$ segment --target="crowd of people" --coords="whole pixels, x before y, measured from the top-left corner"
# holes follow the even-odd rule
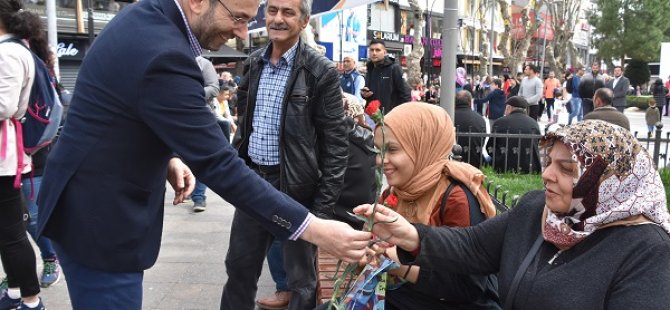
[[[222,292],[220,309],[312,309],[317,306],[316,247],[352,263],[365,263],[368,257],[383,255],[399,265],[388,273],[398,283],[386,293],[385,309],[639,309],[666,309],[670,284],[670,218],[660,177],[647,151],[630,133],[627,118],[621,113],[630,84],[617,66],[612,79],[602,75],[596,63],[586,75],[582,67],[560,79],[551,71],[545,80],[532,64],[514,77],[476,77],[470,82],[465,68],[457,68],[455,120],[439,107],[439,83],[425,89],[422,81],[406,82],[399,62],[388,54],[384,41],[371,39],[362,73],[355,58],[345,57],[340,71],[304,32],[310,21],[311,0],[267,0],[265,16],[270,44],[250,54],[238,81],[228,72],[217,74],[211,62],[201,57],[202,48],[216,50],[230,38],[247,36],[247,22],[255,16],[258,2],[144,0],[123,10],[101,32],[84,59],[63,131],[46,158],[16,152],[19,141],[9,119],[23,116],[34,78],[33,52],[50,65],[43,28],[37,15],[23,10],[20,0],[0,0],[0,98],[2,125],[0,253],[8,284],[0,293],[0,309],[45,309],[38,292],[65,274],[73,309],[141,309],[143,273],[155,263],[160,246],[166,180],[175,191],[175,205],[191,197],[194,212],[206,211],[206,187],[236,207],[225,261],[227,278]],[[484,184],[485,176],[479,168],[488,160],[498,172],[541,173],[546,189],[527,193],[514,210],[498,215]],[[557,108],[570,110],[569,125],[545,134],[539,142],[511,141],[505,138],[460,140],[459,132],[487,132],[486,117],[491,123],[490,132],[540,135],[538,121],[546,111],[548,122],[556,122]],[[647,118],[649,122],[667,114],[667,87],[657,80]],[[35,199],[14,185],[19,155],[28,163],[18,174],[34,173]],[[255,296],[265,259],[277,289],[271,297]],[[27,231],[37,240],[45,266],[40,280]],[[376,166],[384,173],[388,187],[376,198]],[[361,230],[364,225],[351,211],[377,219],[372,232]],[[362,110],[379,105],[384,122],[364,114]],[[456,142],[464,147],[464,163],[451,159]],[[373,214],[372,202],[383,203]],[[25,223],[26,205],[31,221]],[[540,149],[547,154],[541,163]]]

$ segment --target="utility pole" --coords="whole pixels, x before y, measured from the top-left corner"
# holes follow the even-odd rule
[[[57,53],[57,47],[58,43],[57,34],[57,26],[56,5],[55,0],[46,0],[47,29],[47,32],[49,47],[54,53],[55,57],[54,72],[59,79],[60,75]]]
[[[546,2],[545,3],[545,10],[544,27],[543,38],[544,38],[542,54],[542,59],[540,73],[540,75],[543,79],[544,75],[545,57],[546,56],[547,32],[547,25],[549,21],[547,12],[549,11]],[[553,15],[552,18],[553,20]]]
[[[494,26],[495,15],[496,3],[494,0],[491,0],[492,5],[491,10],[491,17],[490,15],[491,21],[490,32],[489,53],[489,57],[488,61],[489,65],[488,76],[491,77],[493,76],[493,48],[495,35]]]
[[[442,79],[440,95],[440,104],[447,112],[453,120],[454,116],[455,90],[455,81],[457,53],[458,39],[458,5],[457,0],[445,0],[444,5],[444,14],[442,30],[442,64],[441,79]]]

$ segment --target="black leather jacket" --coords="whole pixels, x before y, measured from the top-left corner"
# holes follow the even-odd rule
[[[333,207],[340,194],[347,165],[348,145],[340,87],[339,77],[333,63],[313,49],[300,42],[297,49],[291,74],[287,83],[285,96],[282,101],[280,134],[280,190],[305,206],[314,214],[320,217],[331,218],[333,214]],[[261,49],[251,54],[245,63],[244,74],[238,89],[238,110],[240,124],[235,143],[240,156],[249,164],[248,147],[259,81],[263,65],[262,56],[266,49]]]

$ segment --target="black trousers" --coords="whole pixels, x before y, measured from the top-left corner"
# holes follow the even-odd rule
[[[548,121],[551,122],[552,112],[554,110],[554,106],[555,98],[546,98],[545,101],[546,105],[546,109],[548,118]]]
[[[540,108],[539,104],[535,105],[530,105],[528,108],[528,115],[535,120],[538,120],[540,115]]]
[[[0,179],[0,256],[7,278],[9,287],[12,288],[20,287],[22,297],[37,295],[40,291],[40,288],[36,272],[36,261],[35,254],[27,236],[26,223],[23,216],[26,214],[21,189],[13,188],[14,176],[2,176]]]
[[[243,212],[235,210],[230,236],[229,248],[226,256],[225,263],[228,279],[223,289],[220,309],[239,310],[251,310],[255,308],[255,300],[257,289],[257,283],[262,271],[264,259],[274,237],[257,222]],[[288,287],[292,294],[288,309],[295,310],[302,310],[313,309],[316,305],[316,246],[302,240],[292,241],[286,240],[284,244],[284,266],[287,276]],[[276,188],[279,188],[279,172],[267,174],[255,169],[257,173]],[[256,206],[260,208],[272,206]]]

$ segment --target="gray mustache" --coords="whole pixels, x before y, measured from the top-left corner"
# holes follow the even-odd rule
[[[268,27],[271,29],[276,30],[288,30],[288,26],[285,24],[272,24]]]

